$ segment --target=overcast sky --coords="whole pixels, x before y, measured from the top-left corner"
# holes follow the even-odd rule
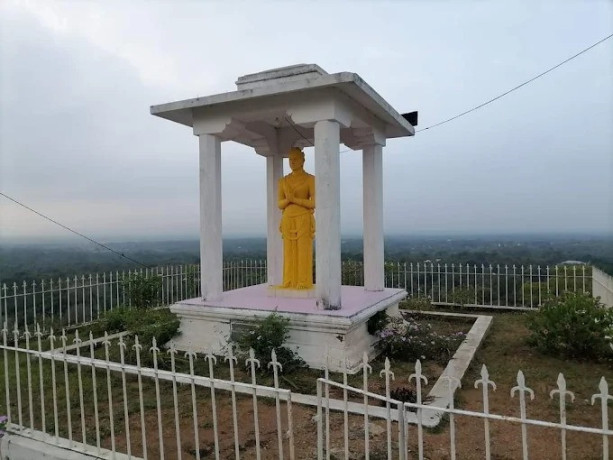
[[[565,59],[613,32],[613,3],[609,1],[433,2],[319,2],[73,1],[15,2],[3,0],[0,4],[0,191],[73,228],[98,239],[176,237],[198,235],[198,145],[189,128],[149,115],[150,105],[235,90],[237,76],[296,63],[316,63],[329,72],[355,71],[400,112],[419,110],[419,129],[439,122],[501,93]],[[454,121],[412,137],[388,141],[384,151],[384,225],[388,234],[546,232],[613,232],[613,38],[535,82],[486,107]],[[265,234],[265,159],[248,148],[232,143],[222,144],[224,235]],[[346,235],[362,233],[361,153],[352,151],[341,154],[342,230]],[[0,237],[58,237],[70,234],[0,196]],[[312,151],[307,150],[306,169],[313,173]]]

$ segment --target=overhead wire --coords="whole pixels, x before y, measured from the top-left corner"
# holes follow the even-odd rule
[[[554,66],[514,87],[495,97],[470,109],[463,112],[452,117],[422,129],[417,130],[416,132],[421,132],[440,126],[477,110],[517,90],[569,62],[600,44],[613,37],[613,34],[611,34],[575,54]]]
[[[93,239],[79,232],[36,210],[13,198],[2,192],[0,192],[0,195],[47,220],[89,241],[119,256],[123,258],[139,265],[145,268],[150,268],[150,267],[120,252],[113,249],[108,246]]]

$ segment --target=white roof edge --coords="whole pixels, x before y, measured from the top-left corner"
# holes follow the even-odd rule
[[[354,84],[377,105],[371,108],[375,113],[383,111],[389,123],[393,121],[405,129],[408,135],[414,135],[415,131],[413,126],[407,121],[369,85],[357,73],[347,72],[340,72],[333,74],[322,75],[312,79],[292,81],[256,88],[232,91],[203,97],[199,97],[150,106],[150,114],[165,118],[173,118],[164,115],[166,113],[222,104],[263,97],[327,87],[337,87],[341,90],[348,85]]]

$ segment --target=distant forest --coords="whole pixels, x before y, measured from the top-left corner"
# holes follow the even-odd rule
[[[386,238],[385,247],[386,260],[397,262],[433,262],[478,265],[554,265],[570,260],[588,262],[613,275],[613,236],[552,235],[524,236],[501,236],[413,237],[391,236]],[[0,283],[9,283],[124,270],[139,268],[139,265],[93,244],[84,242],[77,244],[4,244],[0,246]],[[107,243],[109,247],[148,267],[184,264],[197,264],[199,260],[199,242],[194,241],[172,241]],[[224,241],[224,256],[225,260],[262,259],[266,257],[266,238],[229,238]],[[342,238],[342,259],[362,260],[362,240],[358,238]]]

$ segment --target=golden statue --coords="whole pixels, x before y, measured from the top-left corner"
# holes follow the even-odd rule
[[[303,167],[305,159],[304,154],[299,148],[291,148],[289,154],[289,162],[292,172],[280,179],[278,186],[278,206],[283,211],[280,226],[283,242],[283,279],[282,288],[297,289],[311,289],[313,285],[313,253],[312,244],[315,233],[315,221],[314,217],[315,201],[315,177],[304,171]]]

